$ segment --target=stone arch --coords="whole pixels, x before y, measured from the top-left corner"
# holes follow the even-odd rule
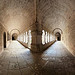
[[[52,32],[52,34],[56,34],[54,33],[59,32],[61,34],[63,34],[63,31],[59,28],[55,28]]]
[[[14,29],[10,31],[10,35],[11,35],[16,31],[19,35],[20,33],[20,31],[18,29]]]
[[[61,41],[61,34],[58,32],[55,34],[56,38],[57,41]]]
[[[20,33],[20,31],[18,29],[14,29],[10,31],[11,39],[13,40],[17,40],[17,38]]]
[[[63,33],[62,29],[58,28],[55,28],[52,32],[52,33],[56,38],[57,41],[61,41],[61,38],[63,37],[61,37]]]

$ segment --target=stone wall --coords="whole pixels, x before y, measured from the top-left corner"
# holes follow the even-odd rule
[[[1,23],[0,25],[0,51],[1,53],[4,49],[4,39],[3,35],[5,31],[6,35],[6,49],[9,45],[10,43],[11,42],[7,40],[7,31],[3,25]]]
[[[64,38],[63,41],[66,46],[70,52],[74,55],[75,55],[75,15],[73,15],[69,21],[69,23],[67,27],[66,27],[64,31],[64,36],[63,34]]]

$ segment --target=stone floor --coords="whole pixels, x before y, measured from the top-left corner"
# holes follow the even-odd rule
[[[42,53],[31,53],[29,49],[25,48],[19,43],[17,41],[13,41],[10,45],[8,49],[4,49],[6,50],[0,55],[0,75],[75,75],[75,57],[71,55],[61,42],[58,41],[53,44],[52,46]]]

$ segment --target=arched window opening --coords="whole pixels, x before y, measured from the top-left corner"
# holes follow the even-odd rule
[[[28,35],[28,47],[31,48],[32,39],[31,30],[29,30]]]
[[[48,34],[48,43],[49,41],[49,32]]]
[[[4,48],[6,48],[6,32],[3,33],[3,38]]]
[[[29,30],[29,41],[28,41],[30,45],[32,43],[32,39],[31,30]]]
[[[49,36],[49,43],[51,41],[50,38],[50,33]]]
[[[45,44],[45,32],[46,31],[42,30],[42,44]]]
[[[58,32],[55,34],[56,38],[57,41],[61,41],[61,34]]]
[[[46,33],[45,37],[46,39],[46,43],[48,43],[47,32]]]
[[[28,43],[28,35],[26,31],[26,43]]]

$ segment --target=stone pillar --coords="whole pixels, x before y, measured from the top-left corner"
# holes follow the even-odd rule
[[[41,52],[42,51],[41,47],[42,49],[42,29],[41,25],[38,24],[38,22],[35,23],[36,27],[34,31],[33,29],[31,33],[32,35],[32,39],[31,50],[34,52]]]
[[[12,41],[12,35],[10,33],[10,44]]]
[[[2,36],[1,25],[0,27],[0,53],[2,49]]]

